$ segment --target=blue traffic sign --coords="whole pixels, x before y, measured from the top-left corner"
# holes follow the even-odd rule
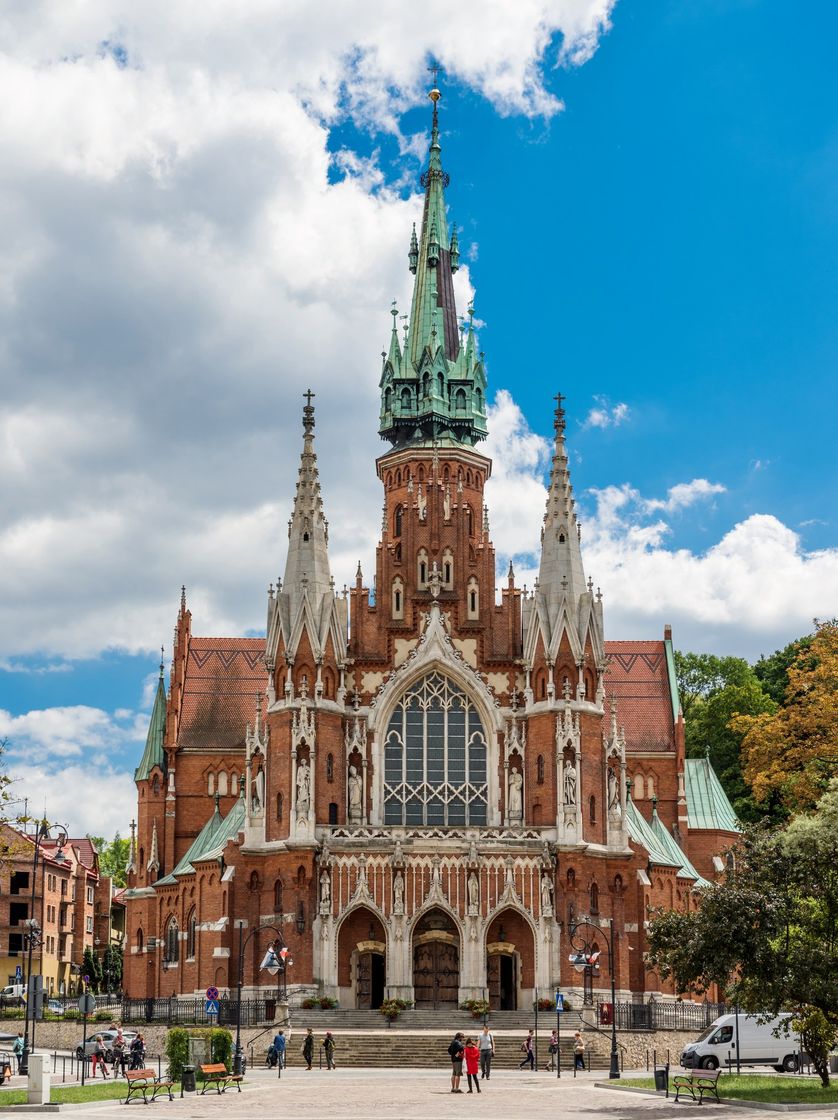
[[[564,997],[562,992],[556,992],[556,1010],[557,1014],[564,1012]]]
[[[218,1015],[219,1011],[219,1004],[217,999],[207,999],[205,1005],[205,1011],[208,1016]]]
[[[214,986],[210,986],[206,991],[206,998],[209,1000],[218,1000],[219,996],[218,988]]]
[[[22,965],[18,964],[15,970],[15,977],[16,981],[22,980],[23,973],[22,970]]]

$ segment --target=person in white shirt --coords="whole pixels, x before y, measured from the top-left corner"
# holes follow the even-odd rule
[[[481,1079],[490,1079],[491,1064],[494,1053],[494,1041],[493,1036],[489,1029],[488,1025],[484,1025],[482,1032],[478,1037],[478,1045],[480,1061],[480,1073]]]

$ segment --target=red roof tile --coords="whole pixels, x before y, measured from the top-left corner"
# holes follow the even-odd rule
[[[618,724],[625,728],[627,749],[634,752],[674,750],[675,746],[671,694],[668,676],[664,641],[656,640],[641,641],[605,641],[605,651],[609,661],[605,682],[607,695],[616,697]]]
[[[216,748],[229,749],[243,746],[247,722],[253,723],[256,692],[264,693],[267,679],[264,663],[265,638],[202,638],[191,638],[187,660],[178,746],[199,749]]]

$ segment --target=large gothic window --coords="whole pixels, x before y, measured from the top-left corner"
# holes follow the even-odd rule
[[[446,826],[485,825],[487,821],[487,747],[485,734],[477,710],[465,693],[439,672],[435,672],[421,679],[403,697],[390,718],[385,744],[384,791],[384,824],[415,826]]]

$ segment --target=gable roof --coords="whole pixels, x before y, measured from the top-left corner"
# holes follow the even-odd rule
[[[200,749],[244,747],[246,724],[253,721],[257,692],[265,692],[267,677],[264,661],[265,638],[194,638],[190,640],[183,689],[178,747]]]
[[[668,653],[665,640],[609,641],[604,642],[608,665],[605,677],[606,692],[617,700],[617,722],[625,729],[628,753],[650,751],[675,751],[675,717],[673,694],[677,699],[677,688],[674,694],[670,677]]]
[[[700,876],[686,854],[662,822],[655,806],[652,812],[650,827],[661,847],[665,851],[675,859],[681,859],[681,865],[678,873],[679,877],[691,878],[696,881],[696,885],[709,886],[709,882]]]
[[[685,788],[687,804],[688,825],[690,829],[703,830],[724,831],[738,833],[740,829],[735,813],[725,792],[708,758],[686,758],[685,763]]]
[[[195,873],[195,862],[217,858],[223,851],[229,839],[235,839],[244,826],[245,816],[244,791],[224,818],[220,815],[219,796],[216,796],[214,812],[174,869],[166,876],[158,880],[155,886],[175,884],[177,876]]]
[[[626,800],[626,821],[629,838],[635,842],[640,844],[648,851],[650,862],[659,865],[679,868],[683,865],[681,859],[675,856],[659,843],[658,837],[649,824],[640,813],[630,795]]]

